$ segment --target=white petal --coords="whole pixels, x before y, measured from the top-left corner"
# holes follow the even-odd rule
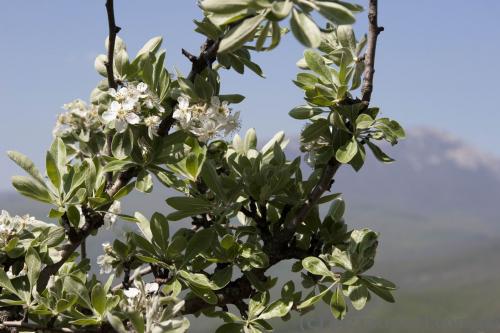
[[[129,124],[133,124],[134,125],[139,123],[140,122],[140,118],[137,114],[130,112],[128,113],[127,113],[125,118]]]
[[[104,119],[105,123],[108,123],[116,119],[117,115],[117,113],[116,111],[108,110],[109,111],[105,111],[102,115],[103,121]]]
[[[159,284],[155,282],[153,283],[146,283],[145,287],[145,291],[148,293],[153,293],[159,290]]]
[[[127,99],[123,104],[122,106],[124,110],[129,111],[130,111],[134,110],[136,102],[136,101],[132,99]]]
[[[146,92],[147,88],[148,90],[148,85],[146,83],[142,82],[140,82],[137,86],[137,90],[141,92],[142,93]]]
[[[120,111],[122,107],[122,106],[119,102],[115,101],[113,101],[110,106],[110,110],[116,112]]]
[[[140,293],[139,289],[135,288],[132,287],[132,288],[127,289],[122,292],[129,298],[134,298],[140,294]]]
[[[115,128],[117,132],[122,133],[127,129],[127,121],[122,119],[117,119],[115,122]]]
[[[212,96],[211,99],[211,105],[216,108],[220,107],[220,100],[218,96]]]
[[[182,95],[178,98],[178,100],[179,108],[183,110],[187,109],[189,106],[189,100],[186,96]]]

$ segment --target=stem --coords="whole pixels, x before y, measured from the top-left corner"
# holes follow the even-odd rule
[[[368,19],[369,21],[369,30],[367,44],[367,50],[365,56],[365,62],[364,81],[362,89],[362,101],[368,106],[371,100],[371,96],[373,89],[373,85],[375,69],[375,56],[376,52],[377,40],[379,33],[385,29],[378,26],[378,0],[370,0],[369,5]]]
[[[114,4],[113,0],[107,0],[105,5],[107,13],[109,34],[108,41],[108,50],[106,66],[108,83],[109,88],[117,89],[118,85],[114,77],[114,59],[116,35],[122,29],[116,25],[115,21],[114,8]],[[112,142],[112,136],[108,133],[106,136],[105,151],[106,155],[111,156]],[[107,187],[111,186],[112,182],[112,172],[108,172],[106,175]]]

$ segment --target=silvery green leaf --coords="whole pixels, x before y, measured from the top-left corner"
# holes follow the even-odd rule
[[[248,8],[253,1],[254,0],[226,0],[222,1],[218,0],[202,0],[200,3],[201,8],[206,11],[214,13],[222,13],[220,14],[234,13],[244,9]]]
[[[52,198],[47,188],[42,186],[39,182],[34,181],[31,177],[19,176],[12,176],[12,183],[15,189],[21,194],[32,199],[47,203],[52,203]]]
[[[231,29],[222,40],[219,47],[218,51],[221,53],[234,51],[240,47],[253,37],[255,30],[258,28],[265,17],[262,15],[259,15],[246,19],[242,22],[236,26]]]
[[[355,137],[352,137],[349,141],[338,149],[337,150],[335,156],[337,160],[341,163],[346,164],[350,162],[354,157],[358,151],[358,145],[357,141]]]
[[[319,13],[332,22],[339,25],[352,24],[355,22],[355,18],[351,11],[344,6],[338,3],[327,1],[316,1],[316,3],[319,8]]]
[[[333,284],[328,288],[325,288],[323,291],[318,294],[311,297],[305,300],[297,306],[298,311],[299,310],[307,308],[313,305],[321,300],[328,291],[332,288]]]
[[[93,288],[91,292],[91,302],[94,309],[95,310],[96,310],[98,314],[102,315],[105,313],[106,309],[106,300],[107,296],[106,293],[100,283],[97,283]]]
[[[338,40],[342,46],[349,49],[353,52],[355,52],[356,48],[356,41],[354,31],[351,25],[339,25],[337,28],[337,36]]]
[[[369,148],[377,159],[378,160],[385,163],[390,163],[394,162],[394,159],[393,159],[383,152],[382,149],[375,144],[369,141],[367,143]]]
[[[276,318],[280,318],[288,314],[291,309],[293,305],[293,301],[288,301],[278,300],[266,307],[266,309],[259,315],[259,319],[268,320],[266,319]]]
[[[149,193],[152,191],[153,187],[153,183],[151,174],[144,170],[142,170],[137,177],[136,183],[135,186],[138,191],[145,193]]]
[[[290,21],[290,25],[292,32],[299,42],[308,47],[315,48],[319,46],[321,42],[321,34],[320,30],[314,21],[306,14],[293,8],[292,13],[292,17]]]
[[[321,259],[314,257],[308,257],[302,260],[302,265],[304,269],[311,273],[315,275],[326,276],[332,276],[333,274]]]
[[[36,251],[31,247],[27,249],[25,261],[27,268],[27,274],[31,289],[35,288],[41,269],[41,261],[40,257]]]
[[[291,110],[289,113],[290,116],[295,119],[308,119],[320,114],[324,112],[322,109],[309,106],[298,106]]]
[[[359,310],[363,309],[366,304],[368,300],[369,296],[368,290],[366,286],[362,284],[357,284],[359,285],[352,285],[348,286],[347,290],[347,294],[349,297],[353,306],[356,310]]]
[[[159,49],[163,40],[162,36],[158,36],[152,38],[148,41],[146,43],[138,52],[136,56],[136,58],[138,58],[144,55],[148,55],[150,53],[156,53]]]
[[[342,320],[345,316],[347,312],[347,305],[346,305],[344,297],[340,289],[341,288],[336,288],[336,289],[332,296],[330,303],[331,310],[334,317],[340,320]]]
[[[117,133],[113,136],[112,143],[112,152],[114,157],[121,160],[129,158],[133,148],[133,132],[129,129],[122,133]]]
[[[32,161],[26,156],[18,152],[14,151],[8,151],[7,154],[10,159],[25,171],[38,182],[42,185],[45,186],[45,181],[42,175],[38,169]]]

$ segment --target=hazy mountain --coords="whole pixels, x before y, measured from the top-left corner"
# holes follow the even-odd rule
[[[358,174],[349,167],[344,167],[337,176],[332,191],[343,193],[347,204],[347,223],[353,226],[365,226],[381,232],[380,250],[374,271],[396,282],[400,288],[396,295],[397,304],[373,302],[367,306],[368,310],[358,313],[352,309],[345,321],[340,323],[332,319],[327,306],[321,306],[310,315],[284,323],[277,322],[277,332],[329,332],[335,329],[341,332],[489,332],[500,331],[500,299],[500,214],[497,209],[500,202],[500,159],[486,154],[447,134],[434,129],[420,128],[409,131],[407,139],[395,147],[386,147],[386,152],[398,161],[386,166],[369,157],[364,168]],[[15,213],[28,212],[41,218],[46,215],[48,209],[12,193],[2,193],[0,197],[0,207]],[[170,194],[156,190],[152,195],[135,194],[128,201],[129,211],[139,210],[148,213],[156,210],[165,212],[169,209],[163,200]],[[101,240],[111,234],[107,233],[90,242],[90,255],[99,253]],[[286,265],[275,269],[284,282],[289,276]],[[290,153],[298,151],[291,144]],[[206,327],[198,332],[206,332]]]

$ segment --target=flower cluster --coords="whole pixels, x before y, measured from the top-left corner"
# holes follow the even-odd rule
[[[98,110],[97,106],[93,105],[88,106],[84,101],[78,99],[74,101],[63,105],[63,107],[67,112],[60,114],[57,119],[56,124],[53,130],[53,137],[66,137],[74,133],[79,134],[80,131],[89,132],[99,130],[101,126],[101,122],[99,118]]]
[[[149,135],[151,137],[156,134],[159,125],[161,121],[160,115],[164,113],[164,109],[160,104],[158,97],[152,92],[148,88],[147,84],[141,82],[137,84],[129,83],[117,90],[111,88],[108,93],[113,98],[107,111],[102,114],[102,119],[105,124],[116,129],[117,132],[121,133],[125,131],[129,125],[134,125],[143,124],[147,126]]]
[[[218,96],[212,96],[210,103],[197,103],[191,104],[188,96],[182,95],[178,99],[178,103],[173,114],[173,118],[177,120],[177,126],[197,136],[200,141],[205,142],[217,136],[226,136],[233,132],[239,128],[239,112],[232,113],[232,109],[228,107],[228,101],[221,102]]]
[[[35,220],[37,219],[28,215],[22,216],[17,216],[11,217],[8,211],[2,210],[0,214],[0,248],[4,247],[11,239],[23,230],[30,230],[37,226],[50,226],[43,222]]]
[[[100,274],[109,274],[112,272],[113,268],[113,264],[115,260],[113,249],[109,242],[107,242],[102,244],[104,254],[97,257],[97,263],[100,267]]]
[[[104,216],[104,227],[109,230],[113,226],[117,219],[117,215],[115,214],[120,214],[121,212],[121,202],[117,200],[112,203],[112,204],[105,215]]]
[[[145,332],[168,332],[173,331],[178,332],[182,332],[186,331],[189,325],[186,319],[180,316],[180,312],[183,307],[185,302],[174,297],[162,297],[158,283],[145,283],[141,280],[134,280],[135,287],[131,287],[123,291],[127,299],[124,307],[127,312],[137,311],[145,313]]]

